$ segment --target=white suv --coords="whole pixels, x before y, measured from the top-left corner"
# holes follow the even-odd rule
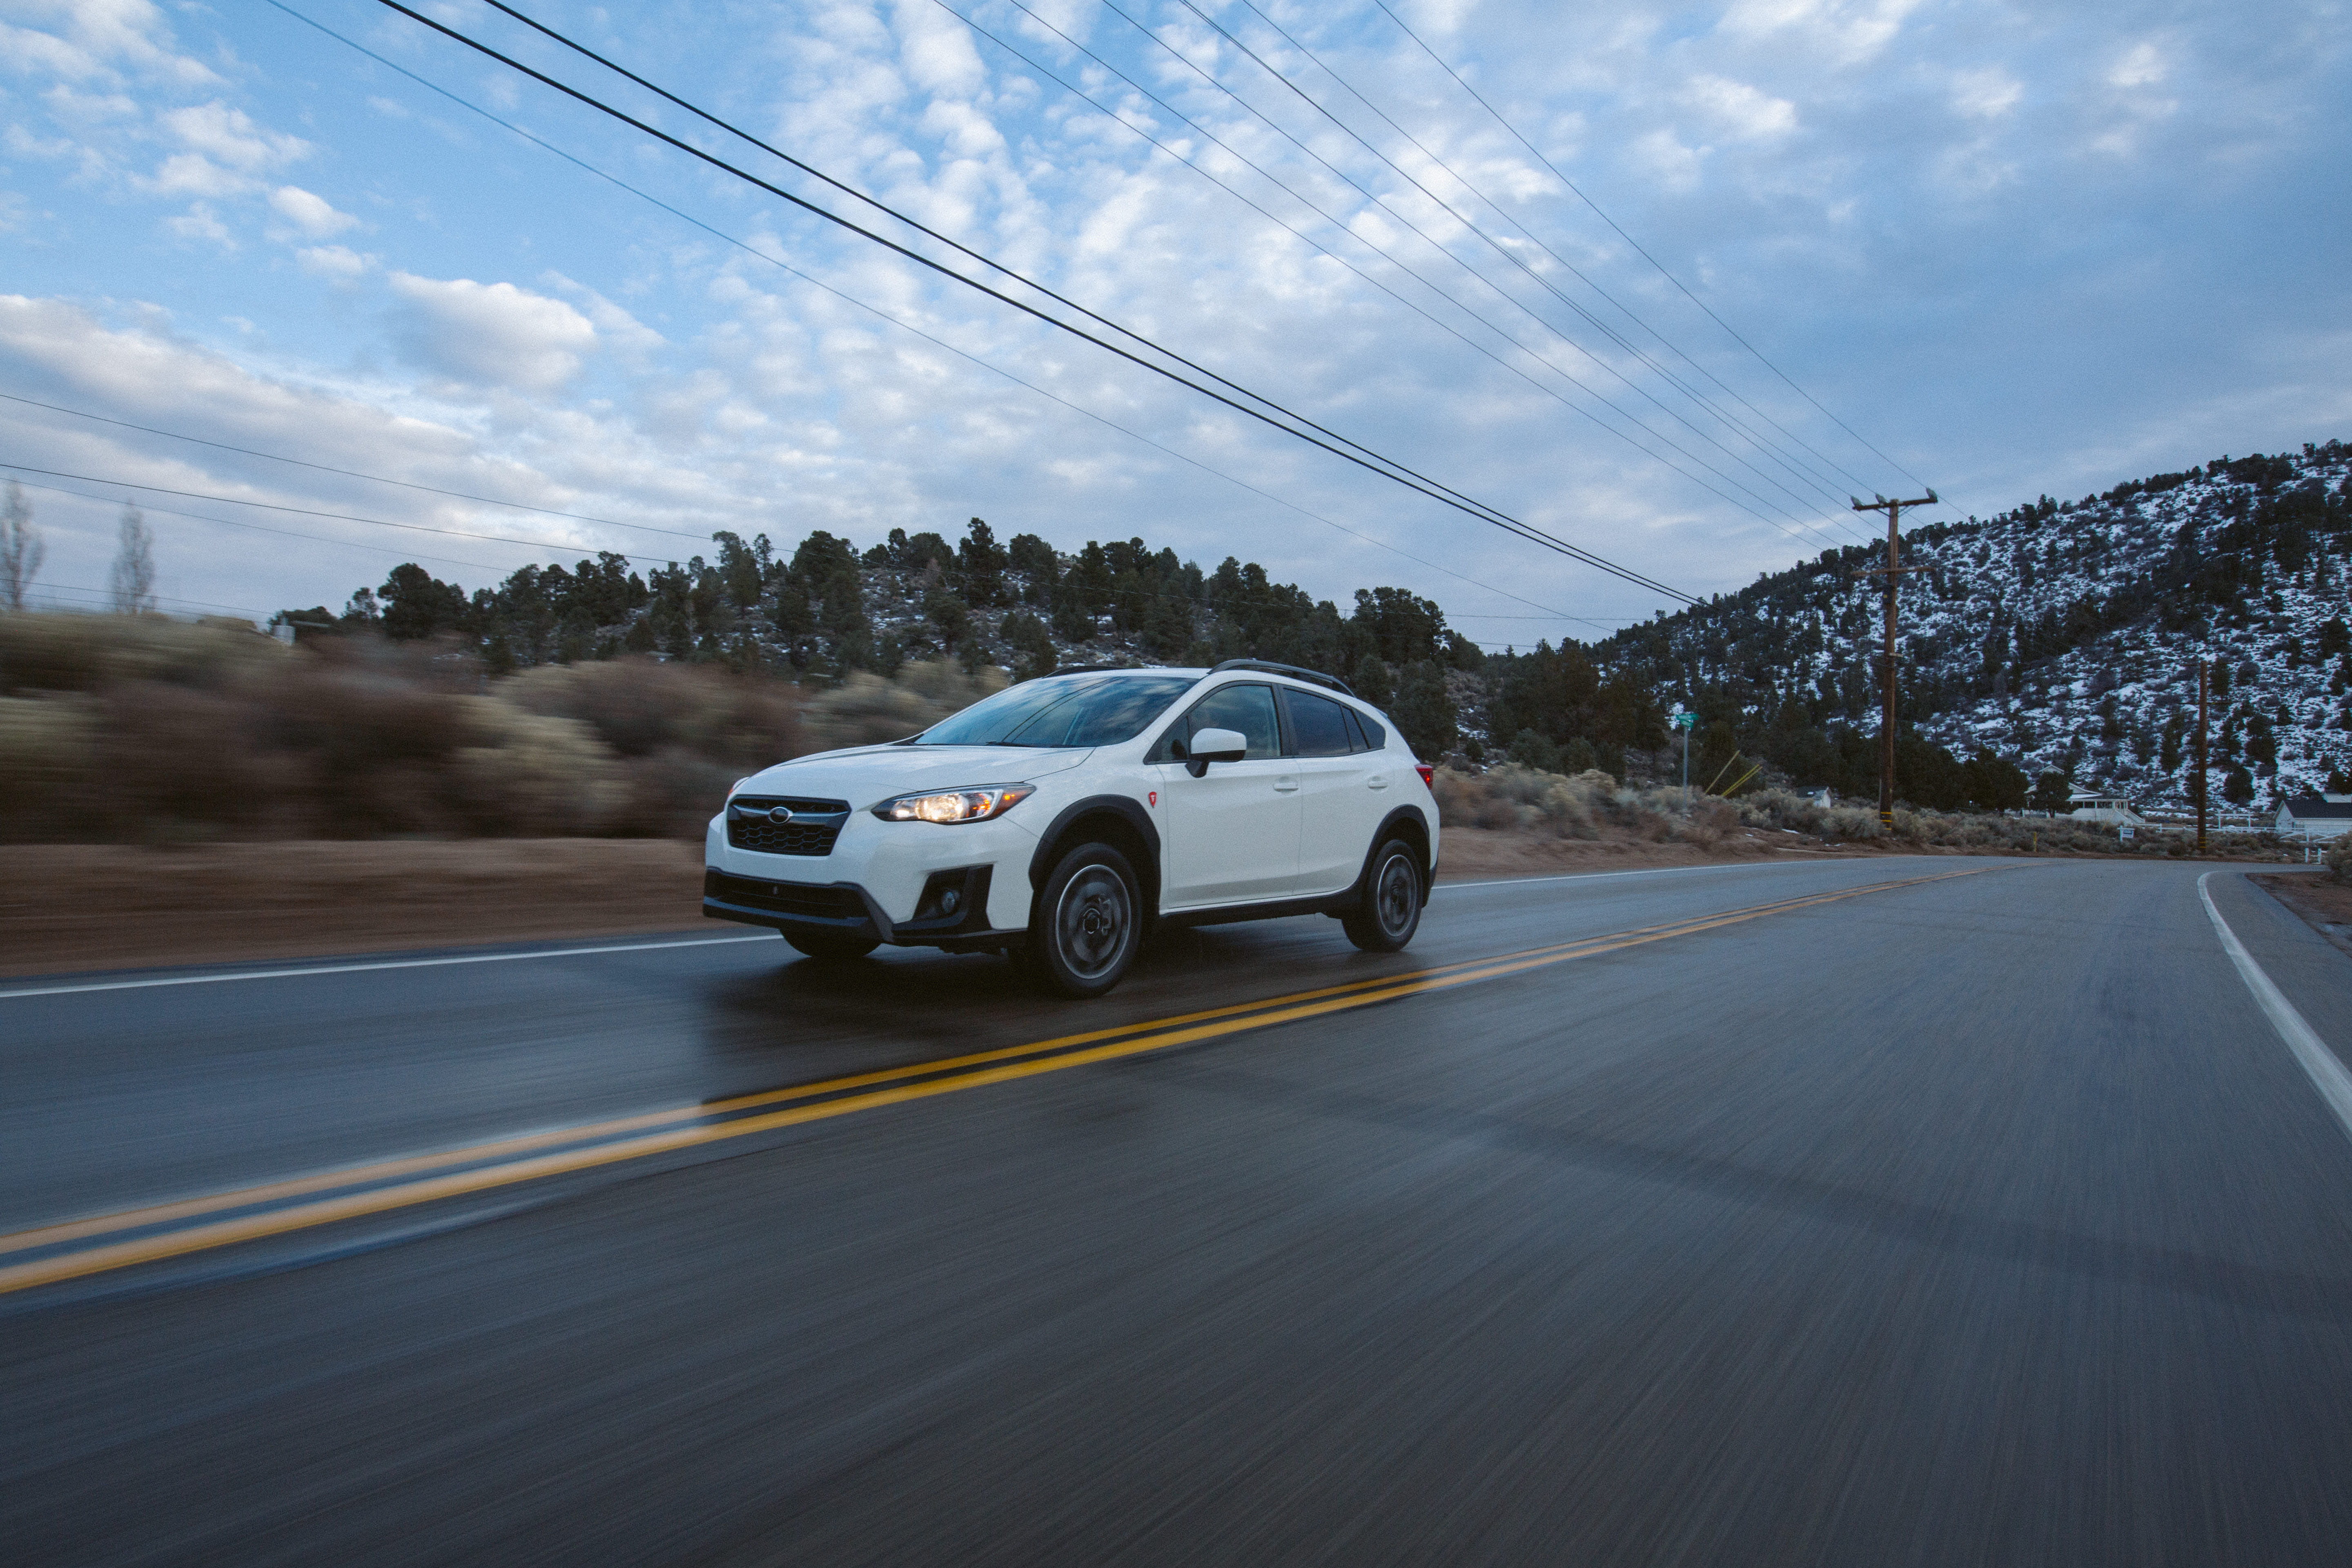
[[[1210,669],[1080,669],[1015,685],[903,742],[803,756],[738,782],[706,834],[705,914],[778,929],[799,952],[822,959],[861,957],[881,943],[1008,952],[1067,995],[1097,995],[1118,983],[1151,924],[1203,924],[1318,912],[1338,917],[1359,948],[1394,952],[1413,936],[1438,855],[1438,815],[1429,777],[1386,719],[1332,678],[1286,666],[1236,659]]]

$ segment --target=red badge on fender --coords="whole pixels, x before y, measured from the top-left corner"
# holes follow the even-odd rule
[[[1149,793],[1149,799],[1151,805],[1156,807],[1157,800],[1157,794],[1155,790]]]

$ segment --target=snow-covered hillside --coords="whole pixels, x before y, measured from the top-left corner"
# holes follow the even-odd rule
[[[1998,517],[1906,530],[1900,595],[1904,719],[1962,755],[1979,748],[2160,805],[2187,801],[2195,722],[2197,659],[2212,660],[2219,674],[2211,707],[2213,790],[2258,801],[2345,783],[2352,766],[2352,636],[2347,637],[2347,565],[2352,563],[2352,451],[2335,440],[2294,457],[2232,458],[2133,483],[2068,504],[2044,499]],[[1883,560],[1883,547],[1840,550],[1693,611],[1623,633],[1597,649],[1602,663],[1653,671],[1665,690],[1704,706],[1735,705],[1755,725],[1793,702],[1812,721],[1875,729],[1879,581],[1858,574]]]

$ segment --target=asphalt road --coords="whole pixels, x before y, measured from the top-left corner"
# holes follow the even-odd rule
[[[2189,866],[1937,859],[1832,861],[1442,889],[1408,953],[1368,958],[1321,918],[1173,934],[1103,1002],[1051,1004],[1017,990],[998,960],[900,953],[828,972],[767,940],[235,979],[0,994],[0,1542],[30,1563],[2317,1563],[2352,1557],[2352,1138],[2224,951]],[[2231,871],[2209,883],[2226,922],[2326,1049],[2352,1054],[2352,963]]]

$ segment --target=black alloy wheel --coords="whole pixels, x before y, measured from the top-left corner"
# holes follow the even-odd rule
[[[1343,929],[1355,946],[1369,952],[1398,952],[1406,946],[1415,933],[1426,893],[1419,858],[1409,844],[1393,838],[1383,844],[1372,858],[1358,909],[1343,918]]]
[[[804,955],[820,960],[847,960],[864,957],[880,945],[877,940],[852,937],[785,932],[785,939],[790,945]]]
[[[1064,854],[1040,891],[1031,926],[1029,960],[1042,979],[1055,991],[1075,998],[1095,997],[1111,989],[1124,974],[1139,945],[1142,913],[1136,876],[1125,857],[1111,846],[1088,842]]]

